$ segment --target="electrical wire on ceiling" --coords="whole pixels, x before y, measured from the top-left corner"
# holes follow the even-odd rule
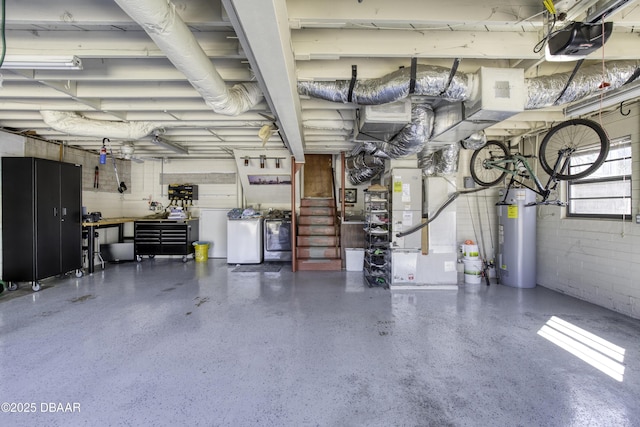
[[[534,47],[533,50],[534,53],[538,53],[542,51],[550,38],[559,31],[554,31],[557,20],[557,12],[553,3],[553,0],[544,0],[543,3],[549,16],[551,16],[552,20],[551,25],[550,25],[546,34]]]
[[[411,29],[414,31],[422,31],[445,30],[451,30],[454,28],[478,25],[484,25],[483,23],[491,19],[498,11],[498,7],[493,7],[490,14],[484,19],[473,22],[462,22],[455,24],[448,24],[445,26],[420,26],[420,27],[410,24]],[[390,26],[359,23],[353,23],[354,27],[379,30],[395,30],[406,31],[408,27],[398,27]],[[525,21],[530,19],[533,17],[522,19]]]
[[[1,11],[2,15],[1,20],[1,28],[0,30],[2,42],[2,47],[0,55],[0,68],[3,65],[6,53],[6,33],[5,29],[6,21],[6,0],[1,0]]]

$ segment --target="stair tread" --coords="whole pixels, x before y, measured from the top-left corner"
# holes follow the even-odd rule
[[[342,269],[341,251],[339,238],[340,230],[337,219],[334,199],[321,197],[313,198],[306,197],[301,200],[297,230],[296,260],[298,269],[312,271],[337,271]]]
[[[299,259],[297,263],[298,270],[303,271],[342,271],[342,261],[339,259]]]

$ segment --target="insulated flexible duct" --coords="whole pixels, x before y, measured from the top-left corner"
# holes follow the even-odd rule
[[[609,90],[622,86],[638,68],[637,61],[610,61],[605,64],[604,76],[601,64],[584,67],[577,72],[573,80],[560,99],[558,99],[573,72],[566,72],[525,79],[526,96],[525,109],[536,109],[575,101],[598,92],[603,81],[610,83]],[[417,65],[415,95],[432,96],[452,102],[464,101],[468,99],[473,90],[474,79],[472,74],[455,73],[448,90],[444,90],[449,79],[451,71],[443,67]],[[404,68],[379,78],[366,80],[356,80],[353,90],[351,102],[361,105],[377,105],[397,101],[409,96],[410,77],[410,69]],[[345,103],[349,102],[349,80],[341,80],[334,82],[312,82],[306,81],[298,83],[298,90],[300,94],[332,101]]]
[[[426,146],[418,155],[418,167],[422,169],[424,176],[435,176],[452,174],[458,172],[458,162],[460,146],[458,143],[435,147]]]
[[[380,175],[384,171],[385,167],[383,158],[369,155],[365,153],[361,153],[357,155],[346,159],[346,164],[348,171],[348,176],[350,181],[354,186],[368,181]]]
[[[436,162],[435,155],[438,149],[437,147],[426,146],[417,156],[418,160],[418,167],[421,169],[424,176],[437,176],[436,167]]]
[[[376,143],[371,141],[366,141],[360,143],[353,151],[351,155],[355,156],[363,152],[367,154],[387,159],[391,158],[387,154],[380,150],[380,149]]]
[[[609,90],[622,86],[633,74],[638,67],[637,62],[627,61],[610,61],[605,64],[604,74],[602,64],[587,66],[579,69],[563,95],[562,92],[570,78],[571,72],[559,73],[546,76],[525,79],[525,84],[527,97],[525,104],[525,110],[536,109],[573,102],[597,93],[601,90],[600,86],[604,82],[609,84]]]
[[[140,121],[136,122],[122,122],[87,119],[73,112],[43,110],[40,113],[45,123],[53,129],[62,133],[81,136],[105,137],[119,139],[134,140],[142,138],[153,132],[158,126],[152,123]]]
[[[177,69],[183,73],[209,106],[217,113],[235,116],[247,111],[261,101],[264,96],[256,83],[241,83],[228,88],[211,61],[201,47],[189,28],[175,11],[175,6],[166,0],[115,0],[118,5],[135,21],[141,26]]]
[[[573,72],[556,73],[552,75],[525,79],[526,100],[524,109],[536,109],[575,101],[597,92],[603,80],[608,83],[610,89],[620,87],[631,77],[638,67],[638,63],[631,61],[612,61],[606,63],[604,76],[601,65],[585,67],[577,72],[572,81],[563,94],[561,94]],[[406,67],[376,79],[362,80],[355,80],[350,101],[349,96],[350,81],[346,80],[331,82],[298,82],[298,90],[300,94],[342,103],[351,102],[362,105],[375,105],[398,101],[408,96],[411,78],[411,70]],[[473,75],[455,73],[447,89],[451,70],[441,67],[417,65],[414,95],[432,96],[452,102],[466,101],[475,90]],[[433,112],[427,113],[426,109],[416,115],[412,109],[412,122],[395,138],[388,142],[369,141],[363,144],[365,153],[378,155],[383,154],[392,158],[404,157],[419,152],[429,139],[433,128]],[[418,157],[426,174],[449,173],[456,168],[459,146],[455,144],[447,148],[434,151],[424,149]],[[472,135],[464,140],[465,148],[482,147],[487,141],[483,133]],[[419,124],[414,121],[414,117],[422,117],[423,125],[429,122],[428,128],[418,129]],[[353,175],[360,179],[358,171],[352,171]],[[370,168],[366,168],[364,175],[370,174]]]
[[[436,152],[436,171],[437,173],[445,175],[457,173],[458,169],[458,162],[460,146],[457,142],[456,144],[450,144],[444,147]]]
[[[470,83],[471,75],[456,72],[450,82],[450,70],[443,67],[418,65],[416,70],[414,95],[430,96],[437,97],[453,102],[467,100],[470,95]],[[351,102],[361,105],[376,105],[393,102],[405,98],[410,95],[411,70],[407,68],[403,68],[379,78],[363,80],[356,80],[352,93]],[[332,101],[345,103],[349,102],[349,94],[350,80],[345,80],[333,82],[312,82],[306,81],[298,82],[298,90],[299,94]]]
[[[486,132],[481,131],[480,132],[476,132],[461,141],[462,147],[466,149],[475,150],[479,149],[485,146],[487,142]]]
[[[431,134],[433,126],[434,114],[432,108],[426,105],[412,105],[411,123],[407,124],[399,133],[388,142],[380,141],[370,141],[367,145],[376,147],[374,151],[368,150],[371,154],[375,151],[380,151],[390,158],[394,159],[408,156],[416,153],[420,151]]]

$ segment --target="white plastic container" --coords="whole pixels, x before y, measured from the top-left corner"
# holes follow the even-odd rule
[[[362,271],[364,266],[364,249],[360,248],[345,248],[346,262],[346,271]]]
[[[466,284],[477,284],[481,283],[482,261],[479,259],[475,259],[463,258],[464,270],[464,279]]]
[[[465,259],[472,259],[476,260],[479,258],[479,254],[478,245],[472,244],[473,245],[464,244],[462,246],[461,244],[462,250],[462,254]]]

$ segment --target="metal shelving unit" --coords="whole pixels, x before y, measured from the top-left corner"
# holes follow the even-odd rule
[[[365,217],[365,237],[366,243],[364,258],[364,276],[369,286],[378,286],[389,287],[389,248],[390,236],[389,232],[390,222],[388,192],[386,189],[382,190],[371,190],[369,189],[364,191]]]

